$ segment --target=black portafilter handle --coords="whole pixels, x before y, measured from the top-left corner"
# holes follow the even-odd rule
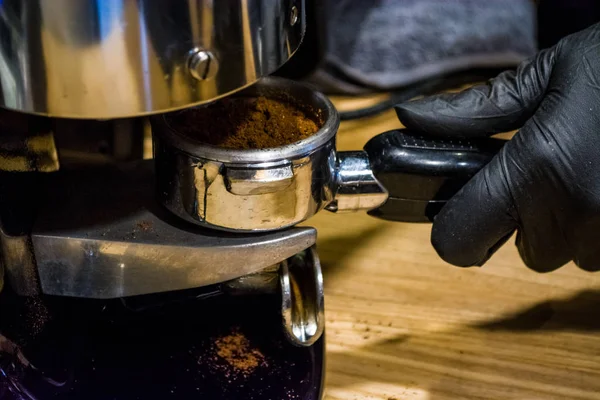
[[[368,214],[386,220],[406,222],[431,222],[448,200],[453,196],[480,170],[491,161],[508,140],[493,138],[461,139],[455,138],[438,138],[424,137],[404,129],[385,132],[374,137],[366,145],[364,149],[367,154],[374,176],[388,192],[388,199],[383,205],[369,211]]]

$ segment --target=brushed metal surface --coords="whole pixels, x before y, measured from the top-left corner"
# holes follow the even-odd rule
[[[43,200],[32,234],[33,249],[42,291],[47,294],[79,297],[112,298],[199,287],[223,282],[256,272],[279,263],[312,246],[316,240],[316,230],[312,228],[296,228],[274,233],[245,235],[220,232],[193,226],[172,216],[155,201],[152,160],[121,165],[81,168],[76,170],[60,172],[48,182],[48,195]]]
[[[0,4],[0,107],[58,117],[108,119],[164,112],[210,101],[250,85],[261,77],[272,73],[290,58],[300,45],[305,31],[304,0],[2,0]],[[199,80],[198,54],[210,54],[218,70],[211,68]]]

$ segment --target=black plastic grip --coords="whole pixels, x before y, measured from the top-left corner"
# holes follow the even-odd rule
[[[506,140],[493,138],[472,139],[474,140],[423,137],[405,130],[393,130],[381,134],[371,139],[364,148],[368,155],[373,174],[389,193],[389,197],[385,204],[376,209],[369,211],[370,215],[388,220],[410,222],[430,222],[448,200],[455,194],[481,169],[494,157],[506,142]]]

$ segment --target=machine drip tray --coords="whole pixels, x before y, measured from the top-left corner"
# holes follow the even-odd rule
[[[297,347],[288,342],[282,329],[279,300],[270,295],[237,297],[222,295],[210,298],[193,297],[193,291],[186,291],[186,301],[173,301],[173,295],[163,304],[133,308],[120,300],[102,301],[59,297],[27,298],[16,296],[6,287],[0,298],[0,399],[78,399],[94,400],[119,399],[289,399],[316,400],[321,399],[324,361],[324,335],[311,347]],[[12,345],[20,346],[21,357]]]

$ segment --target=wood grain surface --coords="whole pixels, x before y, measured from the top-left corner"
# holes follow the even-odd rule
[[[600,399],[600,274],[585,273],[570,265],[550,274],[537,274],[524,267],[511,240],[485,267],[463,269],[447,265],[437,257],[429,242],[430,225],[394,223],[378,220],[363,213],[337,215],[323,211],[305,224],[319,229],[318,249],[323,265],[326,290],[327,354],[326,399],[440,400],[445,399]],[[337,139],[340,150],[359,149],[375,134],[400,126],[393,111],[373,118],[343,123]]]

